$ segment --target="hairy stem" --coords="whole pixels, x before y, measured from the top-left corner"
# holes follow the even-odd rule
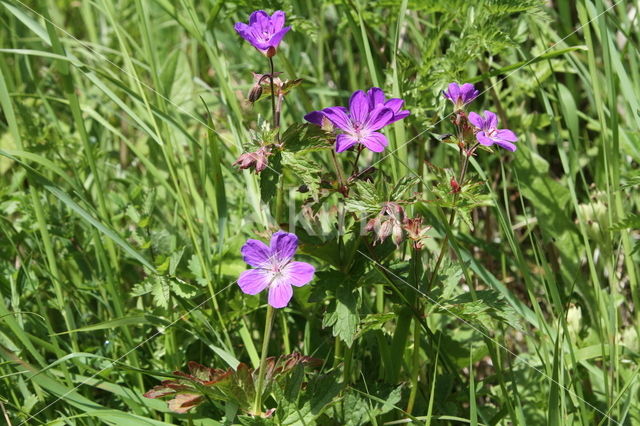
[[[333,163],[336,170],[337,176],[339,181],[340,189],[342,189],[345,185],[345,183],[341,169],[336,157],[335,152],[334,150],[331,150],[331,154]]]
[[[273,123],[273,128],[279,130],[279,114],[280,112],[276,106],[276,102],[275,97],[276,99],[274,80],[274,62],[272,57],[269,57],[270,72],[269,76],[271,92],[272,119]],[[277,140],[279,141],[279,131],[276,135]]]
[[[352,175],[357,175],[359,171],[358,165],[358,161],[362,151],[363,151],[364,147],[363,145],[359,144],[358,145],[357,152],[353,165],[353,170]]]

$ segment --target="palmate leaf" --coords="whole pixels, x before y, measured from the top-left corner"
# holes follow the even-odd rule
[[[282,171],[282,157],[281,152],[277,151],[270,158],[268,167],[260,173],[260,192],[263,203],[267,203],[272,199],[276,192],[277,187]]]
[[[379,214],[382,207],[382,203],[386,201],[384,195],[379,193],[373,183],[367,181],[359,180],[354,183],[355,190],[345,202],[345,206],[348,211],[356,213]]]
[[[333,135],[322,130],[319,126],[308,123],[297,123],[290,126],[282,135],[282,140],[285,151],[293,152],[310,151],[332,148],[334,137]]]
[[[402,200],[405,196],[407,192],[420,182],[421,178],[417,176],[411,175],[410,176],[406,176],[400,179],[400,181],[396,184],[391,192],[391,201],[398,201]]]
[[[143,396],[153,399],[171,397],[167,404],[171,410],[180,413],[184,413],[198,406],[208,398],[233,403],[245,412],[250,413],[255,397],[255,384],[259,370],[250,367],[243,363],[239,363],[235,370],[230,368],[226,370],[206,367],[191,360],[188,364],[189,374],[178,371],[173,372],[174,379],[162,381],[159,385],[146,392]],[[297,367],[317,366],[321,364],[320,360],[297,353],[266,359],[265,381],[263,390],[265,395],[269,394],[273,385],[278,381],[283,380]]]
[[[440,299],[434,311],[444,314],[452,315],[473,324],[478,324],[484,328],[490,326],[491,323],[495,321],[503,322],[509,326],[518,330],[524,330],[520,318],[515,311],[504,299],[501,294],[493,290],[482,290],[476,292],[476,296],[475,301],[471,293],[465,293],[451,299]]]
[[[330,408],[335,399],[339,394],[342,388],[339,377],[340,372],[336,371],[329,374],[312,377],[306,385],[296,379],[296,372],[293,372],[290,379],[273,389],[279,403],[278,407],[275,413],[276,418],[273,424],[291,426],[312,426],[325,424],[317,421],[319,417]],[[296,392],[291,392],[288,388],[294,388]]]
[[[400,402],[401,398],[402,385],[395,388],[388,385],[380,385],[377,389],[369,388],[370,394],[361,393],[353,389],[345,395],[340,409],[334,408],[334,415],[336,419],[341,419],[341,424],[347,426],[358,426],[371,424],[371,419],[380,416],[389,412]]]
[[[317,194],[320,186],[321,174],[324,171],[314,162],[305,158],[301,155],[297,155],[293,153],[284,151],[282,154],[282,163],[288,170],[292,170],[302,181],[308,188],[310,194],[314,195]]]
[[[154,306],[166,309],[169,307],[170,300],[172,293],[177,296],[183,298],[190,298],[199,293],[197,287],[183,281],[178,281],[164,276],[156,275],[152,275],[134,286],[130,294],[134,297],[139,297],[148,294],[153,295],[153,302]]]
[[[358,309],[359,301],[356,293],[350,288],[342,284],[336,292],[336,297],[328,311],[324,316],[323,321],[323,327],[332,327],[332,333],[334,337],[339,337],[349,348],[353,344],[356,334],[359,321]]]

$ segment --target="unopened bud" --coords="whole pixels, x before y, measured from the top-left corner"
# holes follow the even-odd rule
[[[248,97],[249,102],[254,103],[261,97],[263,90],[261,85],[259,84],[255,84],[249,92]]]
[[[453,176],[450,181],[450,185],[452,189],[451,193],[458,193],[461,191],[461,187],[460,186],[457,182]]]

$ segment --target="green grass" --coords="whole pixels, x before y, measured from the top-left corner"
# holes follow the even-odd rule
[[[360,168],[374,164],[386,195],[403,176],[417,176],[408,193],[421,191],[426,201],[407,209],[433,226],[425,250],[417,254],[405,243],[396,251],[390,242],[373,248],[356,234],[309,236],[299,224],[302,258],[316,265],[317,280],[295,292],[293,304],[277,313],[268,354],[277,355],[297,351],[323,360],[308,386],[329,397],[304,423],[297,418],[286,424],[497,424],[640,424],[639,208],[640,118],[640,72],[637,3],[599,0],[559,1],[554,9],[539,0],[341,1],[100,0],[75,2],[64,0],[0,0],[0,418],[11,424],[266,424],[235,414],[234,405],[216,401],[185,414],[170,413],[165,402],[141,397],[169,372],[186,369],[188,360],[225,370],[242,362],[258,367],[267,299],[243,295],[234,281],[245,268],[239,250],[247,238],[266,239],[266,231],[276,229],[276,197],[268,203],[258,175],[232,167],[257,128],[271,117],[267,100],[249,106],[244,97],[253,84],[251,72],[267,72],[266,60],[232,30],[256,8],[285,10],[292,29],[275,59],[284,77],[305,80],[284,99],[282,129],[300,122],[308,111],[345,103],[352,91],[376,85],[405,100],[412,116],[386,130],[391,146],[381,155],[362,154]],[[450,81],[473,82],[484,93],[473,105],[473,110],[493,109],[520,137],[516,153],[481,151],[469,164],[483,201],[465,219],[448,226],[449,209],[438,207],[439,167],[458,173],[458,151],[438,137],[453,130],[440,92]],[[283,168],[285,226],[305,202],[300,169]],[[335,193],[326,199],[318,225],[332,231],[341,202]],[[306,166],[332,177],[334,165],[328,152],[313,151]],[[448,234],[446,256],[432,289],[429,280],[441,243]],[[287,395],[274,392],[265,405],[284,412]],[[350,170],[353,157],[338,156],[341,170]],[[294,374],[284,388],[290,393]]]

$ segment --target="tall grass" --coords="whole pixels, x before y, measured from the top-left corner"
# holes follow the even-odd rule
[[[251,71],[266,71],[263,59],[240,41],[232,26],[256,8],[285,10],[294,28],[278,58],[287,77],[305,79],[284,105],[283,127],[296,123],[310,110],[343,103],[352,91],[376,85],[405,100],[413,115],[387,132],[392,144],[384,155],[361,159],[392,178],[418,174],[421,189],[428,192],[435,180],[435,168],[457,163],[457,153],[439,137],[449,129],[440,92],[449,81],[472,81],[484,92],[484,105],[495,105],[502,122],[522,136],[515,155],[478,155],[470,164],[490,199],[457,229],[448,226],[442,211],[425,203],[420,212],[435,225],[428,245],[434,252],[447,234],[453,250],[440,269],[446,289],[455,295],[493,290],[496,316],[438,304],[439,295],[404,277],[404,255],[385,265],[346,239],[339,255],[368,261],[367,278],[377,291],[363,290],[354,346],[340,343],[320,319],[329,308],[323,288],[301,289],[276,323],[270,354],[298,351],[326,361],[322,371],[341,370],[341,392],[316,421],[320,424],[545,424],[635,424],[640,422],[638,363],[640,348],[639,246],[640,78],[638,2],[594,0],[548,4],[538,0],[434,1],[245,1],[145,0],[47,1],[0,0],[0,381],[0,411],[7,424],[232,424],[234,408],[217,403],[190,414],[172,414],[163,402],[141,397],[164,374],[183,368],[190,359],[217,368],[236,367],[239,361],[257,367],[264,317],[259,299],[242,296],[234,282],[245,267],[238,252],[245,240],[276,224],[262,201],[257,175],[231,167],[255,128],[269,112],[265,102],[251,107],[243,98],[253,83]],[[298,207],[303,200],[295,173],[285,170],[284,181]],[[417,320],[410,307],[424,300],[428,315]],[[328,158],[316,156],[320,168],[334,169]],[[406,301],[404,309],[391,309],[391,297]],[[327,259],[335,253],[325,252],[308,254]]]

